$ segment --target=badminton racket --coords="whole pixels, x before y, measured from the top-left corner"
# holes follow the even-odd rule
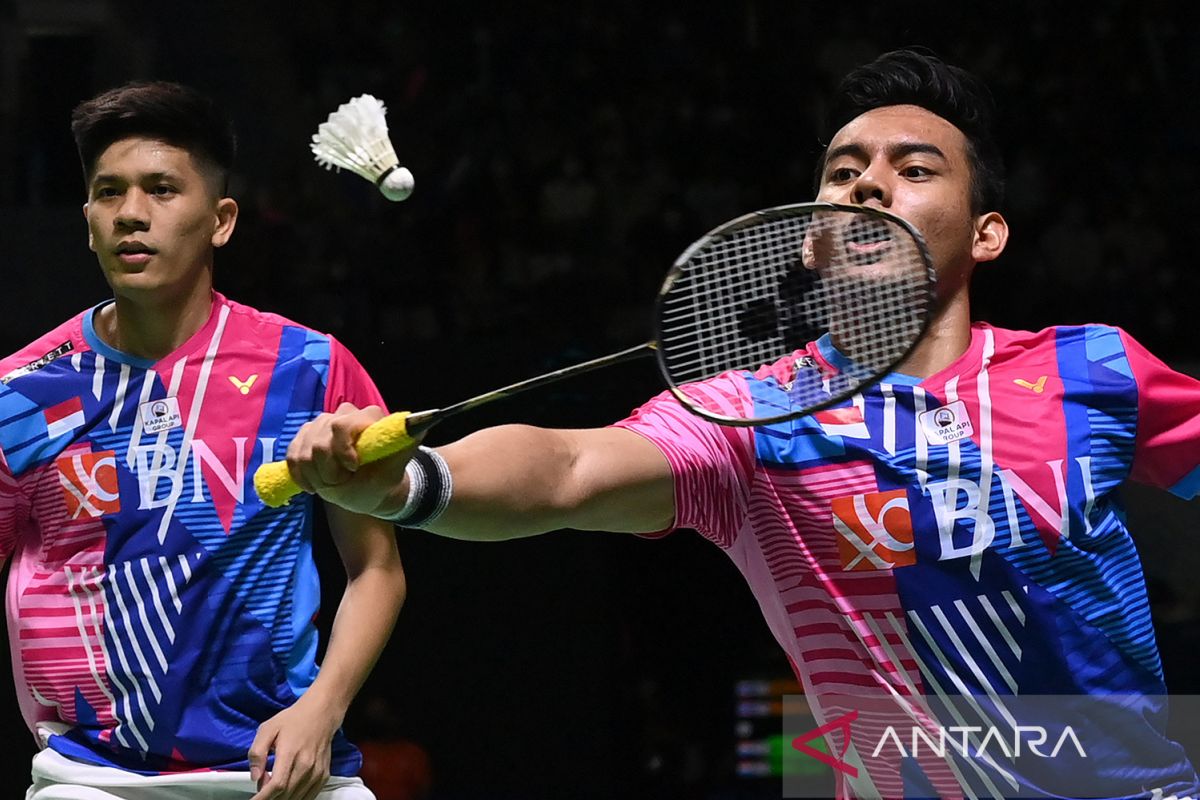
[[[923,336],[934,302],[934,268],[921,234],[905,220],[876,208],[825,203],[806,203],[771,208],[747,214],[717,227],[685,250],[668,271],[656,300],[654,337],[643,344],[491,391],[443,408],[391,414],[365,429],[355,444],[361,463],[370,463],[414,445],[429,429],[447,417],[551,383],[652,353],[669,390],[688,411],[721,425],[747,426],[768,425],[804,416],[848,399],[893,372]],[[795,355],[786,380],[760,393],[742,416],[716,411],[704,403],[704,392],[689,391],[689,385],[732,371],[753,370]],[[261,465],[254,477],[256,490],[265,504],[280,507],[299,491],[284,461]],[[806,355],[805,344],[827,333],[841,357],[836,366]]]

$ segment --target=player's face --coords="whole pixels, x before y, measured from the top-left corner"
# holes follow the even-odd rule
[[[115,141],[98,158],[89,187],[89,199],[83,210],[89,226],[89,247],[96,253],[106,279],[115,293],[129,297],[167,299],[187,295],[211,280],[212,248],[222,246],[232,233],[238,208],[232,199],[219,197],[188,151],[153,138],[131,137]]]
[[[939,277],[939,293],[944,297],[966,287],[973,264],[994,258],[1003,247],[1008,230],[998,231],[1004,220],[997,214],[974,215],[971,209],[971,172],[964,133],[944,119],[918,106],[903,105],[878,108],[860,115],[841,129],[829,144],[817,200],[878,207],[906,219],[924,235]]]

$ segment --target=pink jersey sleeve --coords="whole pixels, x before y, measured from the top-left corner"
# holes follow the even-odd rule
[[[664,392],[637,409],[627,418],[615,424],[644,436],[658,447],[669,461],[674,477],[675,509],[674,528],[692,528],[721,547],[730,548],[746,514],[755,461],[753,429],[717,425],[690,413],[669,392]],[[732,374],[687,387],[688,395],[699,399],[706,409],[733,416],[746,416],[746,408],[752,401],[742,379]]]
[[[1139,482],[1168,490],[1184,498],[1191,498],[1200,493],[1200,381],[1169,368],[1126,333],[1121,331],[1126,353],[1137,387],[1138,396],[1136,444],[1130,478]]]
[[[2,451],[0,451],[0,567],[13,555],[16,543],[19,517],[22,512],[23,498],[18,482],[12,474]]]
[[[352,353],[337,339],[330,335],[330,367],[325,399],[325,412],[334,412],[343,402],[348,402],[360,408],[370,405],[376,405],[386,410],[386,405],[373,381]]]

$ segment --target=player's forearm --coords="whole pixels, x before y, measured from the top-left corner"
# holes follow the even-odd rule
[[[318,676],[309,692],[318,694],[339,717],[343,716],[366,679],[390,637],[406,594],[406,585],[402,568],[398,561],[394,563],[367,566],[358,573],[349,577],[335,617],[328,646]]]
[[[484,430],[437,450],[446,459],[453,481],[453,493],[446,511],[425,529],[448,537],[472,540],[501,540],[523,537],[565,528],[617,531],[650,531],[669,525],[674,510],[669,469],[654,450],[648,466],[642,447],[651,447],[627,432],[608,429],[573,431],[509,425]]]
[[[571,513],[571,501],[568,486],[576,456],[568,442],[556,431],[518,425],[506,425],[480,431],[437,450],[446,459],[453,481],[453,495],[445,512],[426,529],[447,537],[471,540],[502,540],[534,535],[566,526]]]

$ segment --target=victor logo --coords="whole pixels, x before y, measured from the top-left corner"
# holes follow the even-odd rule
[[[1040,394],[1044,391],[1045,384],[1047,379],[1047,375],[1042,375],[1034,382],[1030,382],[1020,378],[1014,379],[1014,383],[1023,388],[1029,389],[1035,393]]]
[[[248,395],[251,389],[258,378],[258,374],[253,374],[243,381],[232,375],[229,376],[229,380],[242,395]]]

